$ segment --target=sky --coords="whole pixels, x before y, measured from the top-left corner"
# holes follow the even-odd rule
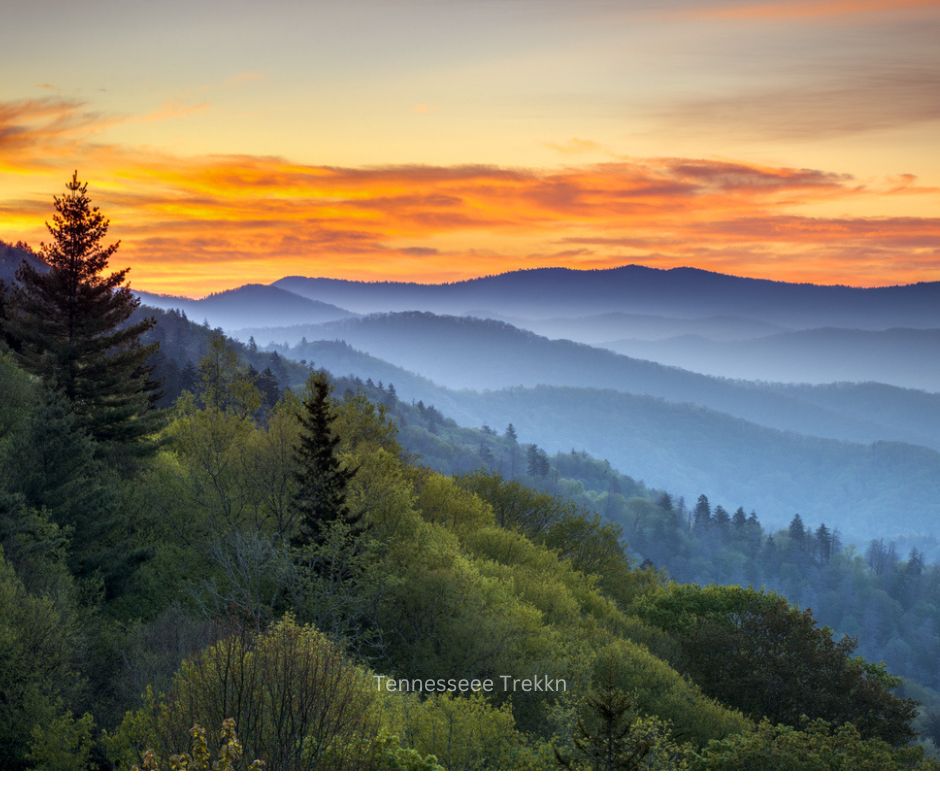
[[[0,240],[37,244],[46,238],[52,200],[75,169],[111,222],[111,238],[123,241],[114,264],[129,268],[136,289],[198,296],[248,282],[271,282],[288,273],[369,280],[450,281],[528,267],[694,266],[741,276],[870,286],[940,279],[940,0],[539,0],[270,0],[266,2],[4,0],[0,40]]]

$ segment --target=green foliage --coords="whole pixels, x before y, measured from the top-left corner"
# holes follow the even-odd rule
[[[336,452],[341,439],[333,432],[332,424],[335,419],[329,397],[329,384],[324,374],[315,374],[309,379],[307,397],[300,417],[301,431],[296,457],[298,470],[296,474],[297,488],[295,502],[301,516],[297,531],[291,535],[291,543],[298,548],[323,545],[328,539],[330,530],[336,523],[348,526],[348,549],[353,552],[355,537],[360,530],[356,526],[361,516],[350,511],[347,501],[347,488],[357,469],[344,466]]]
[[[342,384],[340,400],[330,398],[327,378],[315,377],[305,403],[288,391],[273,405],[248,363],[272,361],[207,332],[202,377],[176,401],[152,453],[123,480],[114,454],[97,452],[68,403],[0,357],[0,389],[11,405],[0,409],[0,537],[6,556],[0,576],[0,687],[15,686],[17,693],[0,695],[0,750],[17,766],[88,768],[91,764],[182,769],[247,766],[262,760],[267,768],[556,769],[555,747],[573,768],[612,766],[656,769],[695,766],[694,747],[717,759],[715,741],[744,741],[755,725],[733,707],[799,728],[805,723],[784,716],[809,710],[833,723],[853,722],[872,753],[897,730],[903,708],[886,702],[892,678],[833,645],[829,633],[758,596],[700,591],[703,601],[679,603],[656,570],[634,566],[608,517],[634,522],[649,544],[685,545],[684,502],[665,498],[581,454],[548,456],[492,432],[473,433],[469,456],[451,438],[460,431],[429,406],[407,408],[390,389],[373,387],[374,401]],[[766,633],[781,633],[788,654],[809,656],[800,672],[787,673],[771,658],[766,663],[796,683],[778,692],[744,693],[739,679],[759,672]],[[401,677],[497,678],[493,692],[465,695],[379,692],[372,672]],[[461,467],[459,479],[417,466],[411,453],[419,432]],[[761,535],[757,519],[711,507],[703,533]],[[500,676],[563,678],[564,691],[530,692],[501,686]],[[497,463],[515,459],[525,485],[479,469],[481,440]],[[713,680],[708,648],[729,649],[738,673]],[[845,697],[830,702],[816,689],[828,682]],[[725,626],[730,620],[760,622],[753,631]],[[107,731],[95,744],[92,716]],[[804,529],[804,547],[820,532]]]
[[[809,715],[836,723],[853,723],[863,736],[880,738],[892,744],[902,745],[915,736],[911,724],[917,711],[915,702],[892,695],[891,691],[898,683],[882,668],[851,656],[856,643],[848,637],[836,642],[827,628],[817,628],[810,612],[793,609],[781,596],[733,587],[673,586],[648,593],[634,607],[643,618],[675,634],[681,646],[681,665],[706,692],[757,719],[768,717],[772,722],[795,725]]]
[[[922,750],[917,747],[895,748],[881,740],[864,738],[852,724],[833,725],[825,721],[804,719],[798,728],[764,720],[753,730],[733,735],[712,742],[693,763],[695,768],[724,771],[733,770],[763,771],[768,770],[812,771],[817,770],[893,770],[936,769],[937,764],[924,758]]]
[[[325,759],[332,768],[367,766],[373,753],[359,751],[350,743],[357,738],[371,739],[379,729],[375,693],[365,673],[348,660],[336,646],[311,627],[301,627],[287,616],[261,635],[235,634],[222,639],[182,665],[164,698],[149,694],[145,707],[127,715],[109,743],[111,756],[125,768],[138,764],[148,750],[157,753],[186,752],[194,720],[204,721],[209,731],[221,731],[225,720],[232,718],[248,761],[261,760],[270,769],[305,769],[322,767]],[[224,735],[209,735],[207,748],[218,749],[225,744]]]
[[[41,271],[24,262],[16,275],[20,285],[13,300],[12,313],[5,322],[5,331],[12,334],[19,349],[17,356],[26,369],[42,377],[72,404],[80,424],[95,440],[107,444],[138,444],[155,430],[159,414],[151,409],[156,386],[151,380],[147,361],[155,347],[141,344],[141,336],[150,326],[150,321],[128,322],[140,302],[125,283],[126,270],[104,272],[119,244],[104,244],[109,222],[87,196],[87,185],[78,181],[76,172],[68,184],[66,193],[54,199],[55,212],[48,226],[53,241],[42,245],[42,257],[49,271]]]
[[[403,747],[425,754],[447,770],[482,770],[541,769],[551,765],[549,747],[525,735],[517,729],[511,705],[493,706],[482,695],[458,696],[446,694],[432,694],[422,701],[411,695],[397,695],[387,699],[386,726],[397,731]]]
[[[207,351],[201,360],[198,367],[200,400],[207,409],[232,412],[243,418],[249,418],[261,408],[262,396],[247,368],[240,360],[236,351],[225,338],[221,331],[211,333]]]
[[[68,610],[60,609],[51,598],[35,596],[27,592],[10,565],[0,552],[0,769],[22,768],[30,764],[30,742],[34,729],[55,726],[63,703],[77,699],[80,679],[75,670],[76,655],[78,648],[77,623]],[[39,741],[36,753],[45,759],[54,753],[47,742]]]
[[[564,769],[584,768],[609,771],[676,770],[688,768],[688,763],[695,751],[690,745],[678,745],[672,735],[670,725],[654,717],[641,717],[636,713],[635,700],[617,686],[614,676],[607,676],[601,685],[590,692],[582,699],[575,732],[570,737],[575,750],[568,755],[556,749],[556,758]]]
[[[205,727],[195,723],[190,731],[192,741],[188,752],[171,755],[166,760],[169,770],[174,771],[234,771],[242,768],[243,748],[237,734],[234,719],[228,718],[223,720],[219,736],[218,754],[216,759],[211,758]],[[142,756],[140,770],[155,771],[161,768],[162,758],[151,750],[147,750]],[[256,760],[244,767],[250,771],[260,771],[264,766],[263,762]]]
[[[47,724],[38,724],[33,728],[30,749],[28,757],[33,767],[42,770],[80,770],[92,768],[90,758],[94,740],[94,722],[90,714],[86,713],[79,718],[75,718],[72,712],[68,711],[61,714]]]
[[[657,579],[649,573],[635,571],[631,567],[616,530],[596,516],[591,516],[570,503],[531,489],[517,482],[505,482],[497,475],[478,472],[460,479],[460,483],[491,504],[498,524],[503,528],[519,531],[529,538],[552,549],[586,575],[597,576],[602,590],[624,606],[635,596],[656,584]]]

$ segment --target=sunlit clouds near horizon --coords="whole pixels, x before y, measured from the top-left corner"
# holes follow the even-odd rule
[[[198,295],[252,281],[269,282],[287,274],[442,282],[528,267],[695,266],[737,275],[864,286],[940,280],[940,2],[858,0],[572,4],[532,0],[322,4],[293,2],[133,5],[104,2],[82,12],[71,4],[12,0],[0,38],[0,241],[43,241],[52,199],[75,168],[112,222],[112,235],[123,242],[115,263],[131,267],[134,287]]]

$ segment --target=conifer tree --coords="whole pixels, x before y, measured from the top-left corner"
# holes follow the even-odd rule
[[[38,270],[24,261],[17,273],[18,284],[11,314],[5,322],[7,331],[12,335],[21,364],[65,396],[82,425],[97,442],[132,445],[157,428],[157,414],[152,408],[157,396],[148,360],[157,346],[141,344],[142,335],[154,324],[149,319],[131,321],[139,302],[125,282],[128,269],[105,271],[120,243],[105,243],[109,222],[87,196],[87,184],[80,182],[75,172],[64,194],[54,198],[55,214],[47,225],[53,241],[41,245],[40,256],[49,270]]]
[[[518,446],[518,436],[513,424],[510,422],[505,431],[504,436],[509,444],[510,478],[515,480]]]
[[[290,539],[294,547],[319,546],[326,542],[329,529],[338,522],[354,528],[361,516],[351,513],[347,504],[347,487],[357,470],[343,467],[337,455],[339,439],[333,432],[332,425],[335,418],[329,400],[330,386],[324,373],[314,373],[308,382],[308,395],[304,402],[304,410],[300,417],[302,432],[296,458],[299,468],[296,474],[298,486],[296,505],[301,514],[301,522],[297,531]]]
[[[702,494],[698,499],[694,510],[693,517],[694,527],[697,529],[708,527],[711,520],[711,510],[709,501],[706,495]]]

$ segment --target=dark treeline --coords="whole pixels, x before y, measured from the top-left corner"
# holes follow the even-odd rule
[[[617,498],[627,492],[653,508],[640,486],[606,494],[606,519],[571,501],[579,484],[586,502],[605,498],[566,473],[564,461],[521,443],[515,429],[479,431],[470,453],[446,439],[453,424],[420,403],[390,420],[396,392],[342,380],[278,362],[205,329],[190,331],[179,313],[161,328],[141,316],[121,270],[107,273],[117,246],[105,243],[107,223],[75,176],[55,205],[51,243],[39,251],[48,270],[21,269],[15,287],[0,297],[0,768],[289,769],[934,769],[916,729],[917,703],[897,692],[899,680],[882,667],[853,656],[853,646],[775,594],[724,586],[678,585],[628,556],[615,523]],[[448,452],[470,473],[456,479],[416,461],[422,440],[436,458]],[[445,692],[409,687],[389,691],[386,681],[443,679]],[[503,675],[523,682],[564,680],[564,689],[536,690],[499,681]],[[479,470],[486,452],[511,480]],[[159,372],[175,369],[162,383],[180,392],[166,408]],[[307,379],[302,390],[291,389],[292,375]]]

